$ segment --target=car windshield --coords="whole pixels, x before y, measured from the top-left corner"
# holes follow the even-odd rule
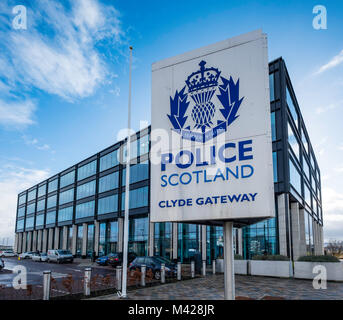
[[[57,250],[59,254],[64,255],[71,254],[69,250]]]
[[[42,253],[39,255],[43,256],[47,256],[47,254],[46,253]]]
[[[158,261],[158,262],[167,264],[171,264],[172,262],[169,260],[163,257],[157,256],[152,257]]]

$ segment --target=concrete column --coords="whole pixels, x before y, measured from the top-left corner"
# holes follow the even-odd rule
[[[59,227],[55,227],[54,243],[54,249],[62,249],[60,248],[59,247]]]
[[[27,234],[27,251],[32,251],[32,231],[29,231]]]
[[[242,256],[243,256],[243,232],[242,228],[239,228],[237,233],[238,239],[238,254]]]
[[[321,224],[320,229],[320,254],[323,255],[324,255],[324,247],[323,232],[323,227]]]
[[[306,239],[305,230],[305,226],[304,215],[305,217],[304,209],[299,209],[299,223],[300,241],[300,253],[299,251],[300,256],[302,256],[306,255]]]
[[[314,254],[317,255],[318,253],[318,247],[317,234],[316,225],[317,225],[315,220],[312,217],[312,222],[313,238],[314,250]]]
[[[22,248],[23,250],[23,233],[19,233],[18,240],[18,253],[22,253],[23,252]]]
[[[100,228],[100,222],[96,220],[94,220],[94,250],[97,257],[99,254],[99,244]]]
[[[32,246],[32,251],[37,251],[37,231],[33,231],[33,235]]]
[[[42,235],[43,231],[42,230],[38,230],[37,233],[37,250],[41,252],[42,250]]]
[[[151,222],[149,224],[149,231],[148,248],[148,254],[149,256],[153,256],[154,254],[154,228],[155,224]]]
[[[53,230],[55,229],[51,228],[50,227],[48,234],[48,250],[53,249],[53,245],[54,235]]]
[[[72,254],[75,255],[76,255],[76,251],[77,237],[77,225],[73,225],[72,228],[73,228],[72,239]]]
[[[286,256],[288,255],[287,246],[287,240],[288,236],[287,231],[287,223],[286,216],[289,210],[288,205],[289,201],[288,200],[288,194],[284,193],[278,196],[277,197],[278,208],[278,212],[279,244],[279,249],[280,255],[284,255]]]
[[[124,229],[124,218],[118,218],[118,252],[123,252],[123,245]]]
[[[206,244],[207,236],[206,229],[206,225],[202,225],[201,227],[200,225],[201,231],[201,244],[202,260],[206,261],[207,255],[206,249],[207,242]]]
[[[23,233],[22,246],[22,252],[26,252],[27,250],[26,243],[27,245],[27,232],[25,232]]]
[[[18,253],[18,241],[19,235],[17,232],[15,235],[14,248],[14,252],[17,253]]]
[[[83,223],[83,234],[81,255],[84,256],[88,255],[87,254],[87,248],[88,232],[88,227],[87,223]]]
[[[178,223],[172,223],[172,259],[177,259],[178,257]]]
[[[45,253],[47,252],[48,248],[48,229],[44,229],[43,232],[42,247],[42,252]]]
[[[293,202],[292,201],[290,210],[291,214],[292,234],[292,242],[293,260],[296,261],[300,256],[300,232],[299,211],[299,203],[297,202]]]
[[[69,236],[68,233],[68,226],[63,226],[63,236],[62,245],[62,249],[65,250],[67,249],[67,245],[68,237]]]

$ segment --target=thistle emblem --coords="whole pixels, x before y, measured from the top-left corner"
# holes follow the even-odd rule
[[[205,68],[206,62],[202,60],[199,64],[200,70],[192,73],[185,81],[186,84],[180,92],[176,91],[174,98],[170,97],[170,101],[171,113],[167,115],[173,127],[173,129],[181,134],[182,138],[192,140],[204,142],[227,130],[228,126],[238,118],[237,112],[244,98],[239,99],[239,78],[235,84],[231,76],[227,79],[221,76],[221,71],[215,68]],[[189,105],[188,96],[194,104],[190,110],[188,110]],[[216,125],[214,121],[215,114],[218,120]],[[190,124],[185,127],[186,123]],[[215,112],[219,112],[218,116]],[[221,84],[218,83],[221,79]]]

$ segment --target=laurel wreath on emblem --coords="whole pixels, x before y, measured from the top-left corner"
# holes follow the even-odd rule
[[[239,98],[239,78],[235,84],[233,77],[227,79],[219,75],[222,73],[217,69],[213,68],[205,68],[206,61],[199,62],[200,70],[191,74],[186,80],[186,84],[181,91],[176,91],[174,98],[170,97],[170,114],[166,114],[173,126],[173,130],[181,134],[183,139],[205,142],[210,139],[226,131],[229,126],[240,116],[237,113],[244,98]],[[215,104],[211,101],[218,88],[220,93],[216,95],[221,105],[220,112],[224,120],[218,120],[216,125],[212,122],[216,111]],[[187,100],[190,95],[195,104],[192,109],[190,115],[185,115],[191,102]],[[190,116],[194,124],[193,129],[190,126],[184,127],[189,116]],[[219,85],[219,77],[222,83]],[[185,91],[188,86],[188,92]],[[195,129],[198,131],[191,131]]]

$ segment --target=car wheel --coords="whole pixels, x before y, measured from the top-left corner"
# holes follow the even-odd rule
[[[155,270],[154,276],[156,280],[160,280],[161,279],[161,275],[159,270],[157,270],[156,272]]]

